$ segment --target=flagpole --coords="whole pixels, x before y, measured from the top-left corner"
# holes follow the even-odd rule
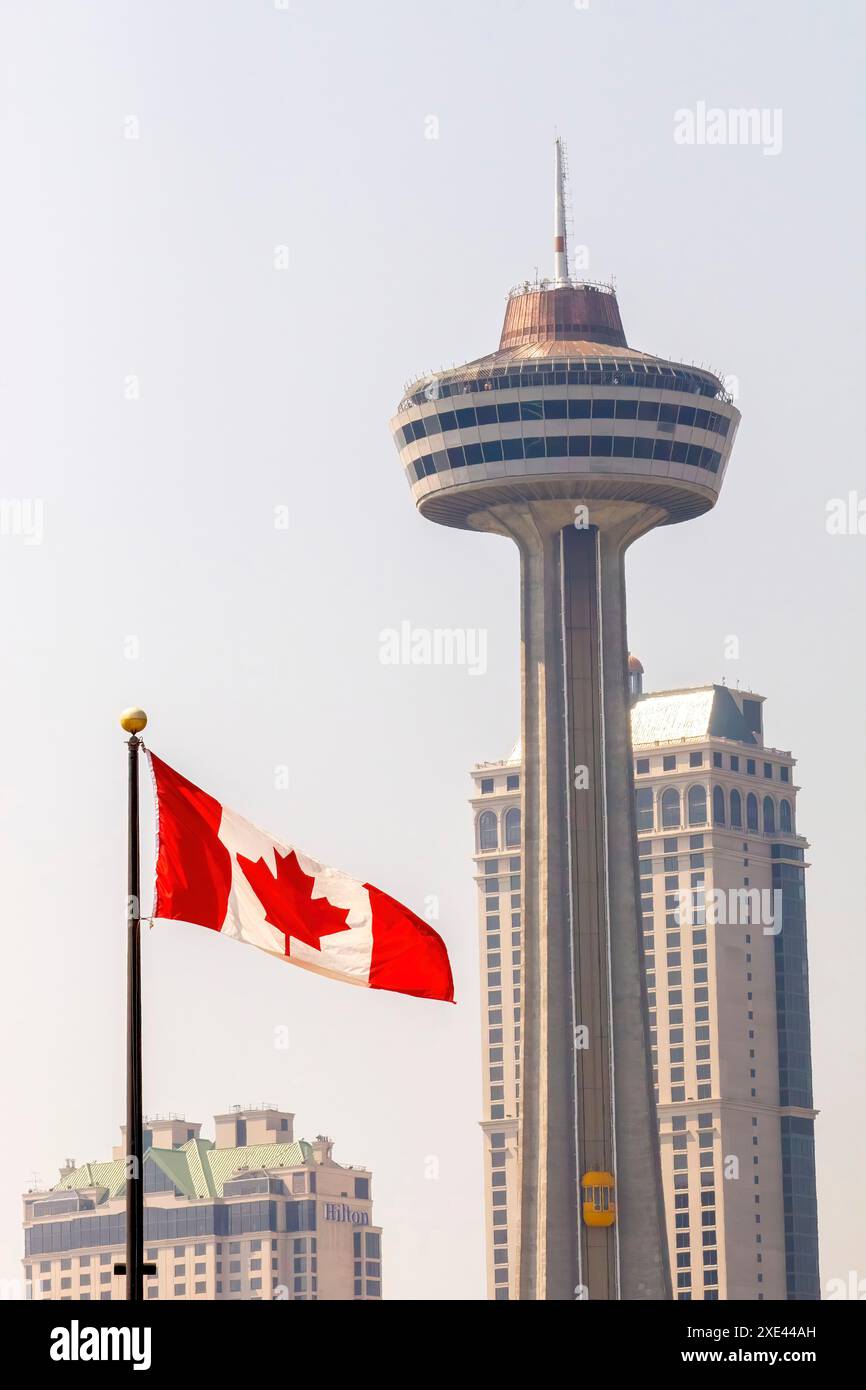
[[[121,727],[131,735],[127,742],[128,752],[128,886],[127,909],[128,943],[127,974],[127,1105],[126,1128],[126,1301],[143,1301],[144,1252],[143,1138],[142,1093],[140,910],[139,791],[138,751],[141,745],[139,735],[147,725],[147,716],[142,709],[130,708],[123,712],[120,719]]]

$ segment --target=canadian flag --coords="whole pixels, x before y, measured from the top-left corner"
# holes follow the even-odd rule
[[[152,754],[148,754],[157,799],[158,837],[153,917],[197,924],[255,946],[305,969],[361,986],[453,1002],[453,983],[447,951],[439,935],[417,915],[380,890],[317,861],[293,845],[282,843],[223,805]]]

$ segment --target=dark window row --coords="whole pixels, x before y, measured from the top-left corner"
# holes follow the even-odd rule
[[[636,758],[635,763],[635,775],[647,775],[650,771],[650,758]],[[677,769],[678,763],[677,755],[663,755],[662,771],[672,771]],[[699,767],[703,765],[703,754],[699,752],[689,752],[689,767]],[[778,768],[779,779],[785,783],[790,783],[790,767],[781,764]],[[740,755],[729,755],[730,771],[741,772]],[[763,778],[772,780],[774,776],[774,765],[769,762],[763,762]],[[722,752],[714,751],[712,755],[713,766],[720,769],[724,766]],[[755,759],[746,759],[746,774],[752,776],[757,775]]]
[[[577,362],[566,361],[525,363],[516,368],[506,366],[467,376],[435,383],[440,398],[478,390],[517,389],[535,385],[623,386],[661,390],[678,390],[716,399],[723,395],[718,383],[693,373],[636,362],[610,362],[582,359]],[[431,383],[404,399],[403,405],[422,405],[431,399]]]
[[[364,1232],[364,1246],[367,1259],[379,1260],[381,1256],[381,1237],[379,1233]],[[353,1235],[353,1252],[356,1257],[361,1257],[362,1233],[355,1231]]]
[[[764,796],[762,805],[763,823],[763,834],[776,834],[776,804],[770,796]],[[717,785],[713,790],[713,823],[722,826],[726,824],[725,792]],[[792,807],[788,799],[782,799],[779,805],[779,823],[778,828],[781,833],[794,834]],[[735,789],[730,792],[730,828],[742,828],[743,823],[741,794]],[[758,810],[758,799],[753,793],[749,793],[746,800],[746,828],[757,832],[759,827]]]
[[[779,777],[782,782],[790,783],[790,767],[786,765],[779,765],[778,770]],[[763,762],[763,778],[772,780],[774,776],[774,765],[769,762]],[[740,757],[736,755],[729,755],[730,770],[740,772]],[[756,775],[756,759],[746,759],[746,771],[748,775]],[[713,765],[718,768],[723,767],[723,753],[715,751],[713,755]]]
[[[677,853],[679,842],[678,837],[675,836],[661,840],[661,854],[666,855],[673,855]],[[704,848],[704,834],[689,834],[689,851],[698,851]],[[639,858],[651,858],[653,850],[653,841],[641,841],[638,847]],[[641,872],[648,872],[650,867],[646,865],[646,869],[642,868]],[[693,854],[693,858],[702,857]]]
[[[804,850],[800,847],[785,845],[773,845],[771,848],[771,857],[775,860],[792,860],[804,862],[805,856]]]
[[[33,1203],[29,1213],[32,1218],[39,1219],[86,1209],[93,1210],[93,1200],[79,1199],[79,1194],[76,1192],[66,1196]]]
[[[176,1209],[145,1207],[145,1239],[150,1240],[178,1239],[211,1234],[231,1236],[253,1231],[278,1231],[279,1203],[267,1201],[215,1205],[189,1206]],[[48,1222],[25,1229],[26,1255],[31,1255],[105,1245],[121,1245],[125,1243],[126,1223],[125,1212],[79,1218],[62,1222]],[[315,1201],[286,1202],[286,1230],[315,1230]]]
[[[286,1194],[286,1188],[284,1183],[281,1179],[263,1177],[265,1178],[243,1178],[226,1180],[223,1185],[223,1196],[228,1197],[236,1197],[245,1195],[264,1194],[271,1193],[282,1196]],[[315,1190],[314,1186],[311,1190]],[[306,1190],[302,1188],[298,1190]]]
[[[482,463],[546,457],[578,457],[587,456],[637,458],[672,461],[717,472],[721,462],[721,454],[706,447],[662,440],[600,435],[596,436],[575,436],[523,437],[455,447],[419,457],[412,465],[417,480],[441,472]]]
[[[182,1188],[176,1184],[154,1156],[151,1149],[145,1155],[143,1168],[144,1176],[144,1192],[173,1191],[178,1196],[184,1196]]]
[[[683,806],[680,791],[674,788],[668,788],[663,791],[659,802],[661,828],[678,828],[682,823]],[[655,801],[653,789],[649,787],[638,787],[635,792],[637,831],[654,830]],[[707,794],[704,786],[696,785],[688,789],[686,809],[688,825],[707,824]],[[743,797],[737,789],[731,789],[729,805],[729,821],[731,828],[743,829]],[[759,801],[753,792],[746,796],[745,829],[760,834],[759,815]],[[727,822],[725,792],[717,785],[712,792],[713,823],[724,827]],[[764,796],[762,805],[763,833],[769,835],[776,833],[776,804],[770,796]],[[786,798],[779,805],[779,832],[794,834],[792,806]]]
[[[706,429],[727,437],[730,422],[727,416],[689,406],[678,406],[660,402],[610,398],[573,400],[536,400],[485,405],[440,412],[406,423],[401,432],[405,443],[451,430],[494,424],[513,423],[519,420],[562,419],[637,419],[672,428],[678,425]]]
[[[781,1122],[781,1132],[787,1292],[789,1299],[816,1300],[821,1298],[818,1259],[816,1186],[813,1122],[783,1115]]]
[[[780,1104],[811,1109],[812,1095],[807,936],[806,925],[804,869],[801,865],[776,861],[773,865],[773,888],[782,893],[782,918],[785,929],[774,938],[777,1019],[778,1031]]]

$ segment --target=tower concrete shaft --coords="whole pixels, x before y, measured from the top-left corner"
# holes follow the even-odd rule
[[[528,1299],[660,1299],[670,1296],[646,1017],[644,971],[639,938],[628,703],[623,556],[629,542],[663,517],[635,504],[599,504],[592,525],[576,527],[573,504],[545,502],[503,505],[488,513],[483,527],[512,537],[521,554],[524,912],[521,1155],[520,1297]],[[612,1228],[588,1228],[581,1219],[580,1176],[591,1170],[616,1174],[617,1222]]]

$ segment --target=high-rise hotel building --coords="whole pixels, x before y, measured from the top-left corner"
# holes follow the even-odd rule
[[[640,663],[630,660],[636,815],[644,953],[673,1296],[680,1299],[803,1300],[819,1298],[819,1289],[804,876],[806,841],[797,831],[793,756],[763,744],[763,697],[717,685],[643,695]],[[479,893],[482,984],[486,1241],[489,1295],[500,1300],[516,1296],[514,1250],[517,1222],[521,1049],[521,758],[517,748],[507,760],[473,768],[476,878]]]
[[[200,1137],[201,1125],[175,1116],[145,1122],[145,1259],[157,1269],[145,1282],[145,1298],[165,1300],[379,1300],[382,1294],[381,1229],[373,1224],[371,1172],[366,1168],[339,1164],[332,1158],[333,1141],[321,1135],[311,1142],[293,1139],[293,1115],[270,1106],[233,1109],[215,1117],[215,1141]],[[125,1298],[125,1279],[113,1273],[115,1263],[125,1260],[125,1151],[122,1140],[111,1161],[64,1165],[58,1183],[49,1191],[24,1195],[25,1285],[32,1299],[92,1301]]]

